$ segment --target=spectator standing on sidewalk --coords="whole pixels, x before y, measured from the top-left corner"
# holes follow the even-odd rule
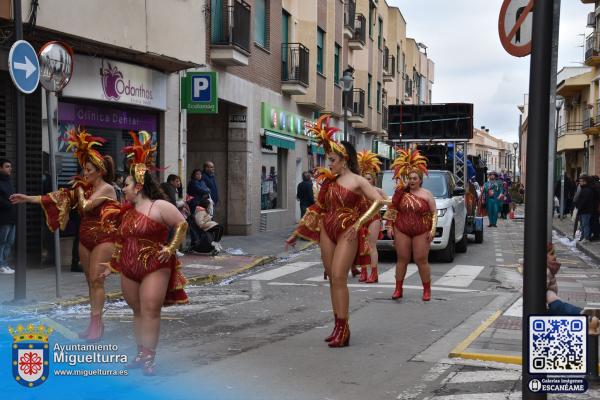
[[[206,161],[203,166],[202,179],[206,185],[210,190],[210,196],[213,202],[213,207],[218,206],[219,202],[219,197],[216,179],[215,174],[215,167],[213,161]]]
[[[597,202],[595,193],[592,187],[593,181],[591,177],[583,174],[580,178],[580,190],[576,200],[576,206],[578,210],[578,217],[580,221],[582,233],[580,241],[584,243],[589,241],[591,237],[591,221],[592,215],[597,207]]]
[[[0,161],[0,273],[5,274],[13,274],[14,270],[8,266],[8,259],[15,239],[16,223],[16,207],[10,202],[9,197],[14,193],[14,189],[9,178],[12,172],[12,165],[10,160],[2,158]]]
[[[594,192],[595,196],[595,206],[591,218],[591,240],[598,240],[600,236],[600,225],[598,208],[598,204],[600,200],[600,178],[596,175],[592,177],[592,182],[591,186]]]
[[[307,208],[311,206],[315,203],[314,197],[313,186],[310,172],[303,172],[302,177],[303,181],[298,184],[297,189],[297,199],[300,203],[301,217],[305,215]]]

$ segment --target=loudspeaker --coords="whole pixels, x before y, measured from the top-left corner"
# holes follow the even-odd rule
[[[468,140],[473,138],[473,104],[467,103],[449,103],[445,104],[405,105],[389,105],[389,123],[388,136],[390,140],[441,139],[461,139]]]

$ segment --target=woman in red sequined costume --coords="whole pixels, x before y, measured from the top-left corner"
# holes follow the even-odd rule
[[[102,319],[105,295],[104,280],[100,277],[105,268],[100,264],[110,261],[114,248],[114,234],[116,230],[114,223],[102,225],[100,220],[102,209],[114,207],[118,204],[116,194],[112,184],[114,180],[114,162],[110,156],[103,156],[93,147],[101,144],[104,140],[90,135],[84,129],[77,132],[73,130],[68,132],[68,150],[73,149],[83,170],[83,179],[77,177],[72,189],[63,189],[40,196],[29,196],[22,194],[14,194],[10,200],[15,204],[26,202],[40,204],[44,210],[48,227],[52,232],[59,228],[64,229],[68,221],[70,208],[77,206],[81,216],[79,249],[80,261],[84,270],[89,291],[91,314],[90,322],[87,329],[79,334],[80,338],[95,342],[101,338],[104,330]]]
[[[126,178],[123,192],[129,204],[116,211],[120,219],[115,252],[103,275],[108,276],[112,271],[121,273],[121,285],[124,298],[134,312],[134,331],[138,352],[133,361],[129,364],[129,368],[143,368],[144,375],[153,375],[155,367],[154,363],[155,353],[159,338],[161,309],[163,305],[188,303],[188,298],[183,288],[187,282],[180,270],[181,265],[175,253],[185,238],[187,229],[187,223],[177,208],[166,200],[163,193],[149,171],[151,155],[155,150],[151,145],[150,136],[141,131],[142,141],[138,140],[136,133],[131,133],[135,144],[124,149],[129,153],[134,153],[131,174]],[[111,217],[116,213],[108,209],[102,218]],[[174,229],[173,239],[167,244],[170,229]]]
[[[376,214],[383,204],[383,198],[368,181],[359,175],[355,148],[348,142],[338,143],[332,138],[337,129],[328,126],[329,115],[322,115],[311,129],[325,149],[330,170],[322,169],[318,179],[321,181],[321,187],[315,204],[309,208],[295,231],[285,243],[292,246],[298,236],[319,243],[324,268],[330,278],[330,292],[335,324],[332,334],[325,339],[331,347],[343,347],[349,344],[350,332],[348,322],[349,294],[347,284],[348,273],[358,255],[362,254],[368,265],[368,250],[366,222]],[[361,216],[362,204],[364,196],[374,204]]]
[[[429,301],[431,296],[431,276],[428,258],[431,242],[434,238],[437,220],[437,211],[435,201],[431,192],[421,187],[423,180],[423,174],[427,172],[427,159],[417,151],[409,151],[402,149],[397,149],[398,156],[392,165],[395,170],[394,176],[399,182],[384,218],[393,223],[394,243],[397,255],[396,272],[396,286],[392,298],[397,299],[403,297],[403,283],[411,256],[417,265],[423,288],[423,301]]]
[[[371,264],[371,273],[368,277],[367,266],[361,266],[361,271],[359,281],[369,283],[378,283],[378,251],[376,245],[381,233],[381,217],[378,212],[371,220],[367,222],[368,230],[368,239]],[[357,154],[360,170],[362,175],[377,191],[386,200],[388,195],[381,189],[376,186],[376,179],[377,175],[380,171],[381,162],[378,158],[377,154],[367,150],[363,150]],[[365,210],[370,204],[365,198]]]

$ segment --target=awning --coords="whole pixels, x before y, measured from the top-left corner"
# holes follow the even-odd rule
[[[284,148],[290,150],[295,150],[295,139],[290,137],[272,132],[265,129],[265,144],[271,146],[275,146],[280,148]]]
[[[316,144],[314,143],[310,143],[310,150],[311,154],[319,154],[324,155],[325,153],[324,149]]]

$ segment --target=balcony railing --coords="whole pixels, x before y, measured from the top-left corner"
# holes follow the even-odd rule
[[[362,89],[354,89],[353,92],[352,113],[357,116],[364,117],[365,113],[365,91]]]
[[[395,74],[395,56],[391,55],[386,57],[384,52],[383,67],[384,73],[388,75],[394,76]]]
[[[352,39],[353,41],[357,41],[364,45],[366,42],[366,36],[367,24],[365,16],[363,14],[358,13],[356,16],[354,28],[354,36]]]
[[[282,43],[282,82],[299,83],[305,86],[309,86],[309,49],[299,43]]]
[[[388,108],[389,107],[386,106],[382,107],[382,130],[388,131]]]
[[[596,113],[595,117],[596,125],[600,124],[600,99],[599,99],[597,100],[596,101]]]
[[[587,60],[593,57],[600,55],[600,32],[594,32],[586,38],[585,55],[585,59]]]
[[[593,10],[592,12],[588,13],[587,20],[587,27],[595,28],[596,26],[596,14]]]
[[[580,122],[570,122],[562,125],[558,127],[558,137],[559,137],[570,134],[581,134],[582,132],[582,128],[583,124]]]
[[[344,4],[344,27],[348,29],[353,32],[355,28],[356,8],[356,4],[355,0],[346,0]]]
[[[594,119],[592,115],[592,110],[588,108],[585,108],[584,111],[583,121],[582,128],[584,130],[588,129],[594,126]]]
[[[215,8],[210,10],[210,41],[211,45],[224,46],[236,46],[250,53],[250,5],[242,0],[234,0],[233,5],[228,5],[225,1],[223,7]]]

